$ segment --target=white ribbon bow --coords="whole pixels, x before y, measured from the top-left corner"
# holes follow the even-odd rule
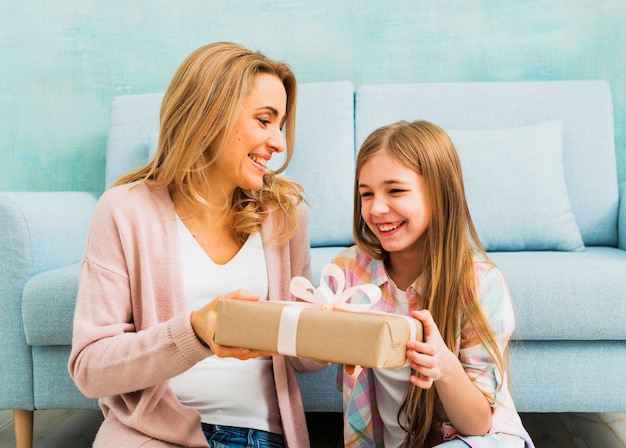
[[[345,277],[343,271],[337,266],[333,264],[326,264],[322,270],[319,288],[314,288],[310,281],[303,277],[293,277],[290,284],[291,294],[310,303],[294,303],[284,307],[281,314],[278,335],[278,353],[290,356],[297,356],[296,343],[298,320],[303,309],[315,307],[325,310],[338,310],[388,315],[382,311],[371,310],[372,306],[381,299],[381,292],[378,286],[371,284],[356,285],[345,290]],[[347,303],[347,300],[353,296],[355,292],[361,290],[367,297],[369,303]],[[398,316],[406,319],[409,325],[411,340],[415,339],[417,327],[414,319],[407,316]],[[337,286],[335,293],[328,284],[325,278],[334,278]]]
[[[349,288],[344,291],[345,283],[345,277],[343,271],[336,265],[331,263],[324,266],[320,279],[320,285],[315,289],[308,279],[298,276],[292,278],[290,286],[290,291],[293,295],[310,303],[324,310],[340,310],[358,312],[364,311],[370,309],[381,297],[381,291],[376,285],[370,284],[357,285]],[[368,303],[347,303],[348,299],[353,296],[355,292],[359,290],[363,292],[369,301]],[[335,279],[337,285],[336,292],[331,289],[326,280],[327,276]]]

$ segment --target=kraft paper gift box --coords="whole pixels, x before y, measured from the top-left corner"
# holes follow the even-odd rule
[[[221,345],[247,348],[332,362],[378,368],[391,368],[403,366],[406,362],[406,343],[410,338],[422,340],[421,322],[409,317],[370,311],[371,306],[380,298],[380,289],[374,285],[362,285],[343,291],[344,279],[342,271],[336,265],[327,265],[323,271],[320,286],[316,290],[304,277],[294,277],[291,284],[291,294],[309,302],[264,301],[223,300],[219,303],[215,342]],[[370,302],[365,304],[350,304],[344,302],[359,289],[369,297]],[[334,277],[338,285],[335,293],[327,286],[325,277]]]

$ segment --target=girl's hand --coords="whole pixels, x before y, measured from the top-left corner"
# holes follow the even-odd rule
[[[452,354],[446,345],[441,336],[437,326],[428,310],[415,310],[410,314],[422,323],[424,338],[424,342],[414,341],[414,340],[407,342],[407,353],[406,355],[412,369],[417,373],[410,376],[410,382],[423,389],[431,388],[435,381],[439,380],[445,370],[445,362]]]
[[[207,346],[212,350],[214,354],[220,357],[233,357],[243,360],[263,356],[271,356],[276,354],[273,353],[243,348],[222,346],[215,343],[213,339],[215,331],[217,319],[217,310],[220,301],[224,298],[254,301],[259,300],[258,296],[243,290],[239,290],[220,295],[216,297],[202,308],[192,311],[190,321],[193,329],[196,335],[202,344]]]

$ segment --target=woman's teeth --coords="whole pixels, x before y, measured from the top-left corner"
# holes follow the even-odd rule
[[[252,161],[260,165],[265,167],[267,160],[253,155],[249,155],[249,159],[250,157]]]

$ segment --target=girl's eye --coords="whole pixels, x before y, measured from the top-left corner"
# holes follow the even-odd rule
[[[270,122],[269,120],[264,120],[266,119],[259,118],[258,120],[263,126],[267,126]]]
[[[372,196],[372,193],[370,192],[362,192],[361,195],[362,198],[368,197]]]
[[[393,189],[389,191],[391,192],[389,193],[395,194],[402,193],[406,190],[398,189]]]

